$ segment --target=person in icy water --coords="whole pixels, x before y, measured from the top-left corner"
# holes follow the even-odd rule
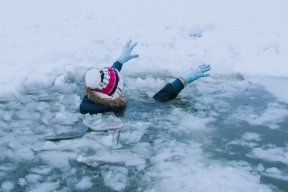
[[[115,63],[110,67],[105,67],[99,70],[96,69],[92,69],[87,72],[85,76],[86,87],[85,90],[85,95],[80,106],[80,113],[88,113],[92,114],[108,112],[115,112],[124,111],[126,104],[126,100],[123,96],[122,92],[123,88],[123,79],[120,72],[124,64],[130,60],[139,57],[139,54],[132,55],[131,53],[133,49],[138,43],[131,44],[131,39],[123,48],[122,53]],[[203,64],[199,66],[195,69],[188,72],[180,77],[175,79],[172,83],[167,83],[161,90],[156,93],[153,97],[156,101],[161,101],[163,102],[172,100],[177,97],[177,96],[186,85],[194,81],[199,78],[209,76],[209,74],[205,73],[211,69],[210,65]]]

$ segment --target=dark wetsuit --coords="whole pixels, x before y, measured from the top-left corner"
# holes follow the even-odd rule
[[[163,102],[168,101],[175,99],[184,87],[183,83],[177,78],[172,83],[168,83],[159,91],[152,97],[157,101]],[[106,106],[102,104],[97,104],[90,100],[85,95],[80,106],[80,109],[81,113],[88,113],[93,114],[107,112],[116,111],[119,109],[108,106]],[[122,68],[122,64],[117,61],[112,65],[112,68],[116,69],[120,72]]]

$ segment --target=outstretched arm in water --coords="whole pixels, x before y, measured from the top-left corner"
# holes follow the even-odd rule
[[[156,93],[153,97],[156,101],[167,101],[175,99],[177,96],[186,85],[202,77],[206,77],[210,75],[207,73],[205,73],[211,69],[210,65],[209,65],[204,64],[199,66],[195,69],[192,69],[187,73],[178,78],[177,78],[171,83],[167,83],[161,90]]]

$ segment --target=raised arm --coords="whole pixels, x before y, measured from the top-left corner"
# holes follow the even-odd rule
[[[120,72],[122,68],[123,64],[134,58],[138,58],[140,56],[137,54],[131,55],[131,53],[134,48],[137,44],[137,42],[135,43],[131,46],[131,42],[133,41],[129,40],[123,48],[122,51],[122,53],[117,60],[112,66],[112,68],[116,69]]]
[[[167,101],[175,99],[184,87],[188,84],[202,77],[206,77],[210,75],[207,73],[205,73],[211,69],[210,65],[206,65],[204,64],[199,66],[195,69],[192,69],[187,73],[178,78],[175,79],[172,83],[168,83],[159,91],[153,96],[154,99],[158,101]]]

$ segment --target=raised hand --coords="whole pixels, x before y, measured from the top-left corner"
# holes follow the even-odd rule
[[[183,75],[184,76],[181,76],[183,80],[184,80],[186,84],[188,84],[198,79],[198,78],[205,77],[209,76],[211,74],[205,73],[211,69],[210,65],[209,65],[204,64],[199,66],[195,69],[191,69],[188,73]]]
[[[137,42],[135,43],[131,46],[131,42],[133,41],[129,40],[126,44],[126,46],[124,46],[122,50],[122,54],[119,57],[117,61],[118,61],[123,64],[131,59],[136,58],[140,57],[139,56],[138,54],[131,55],[131,53],[133,49],[137,44]]]

